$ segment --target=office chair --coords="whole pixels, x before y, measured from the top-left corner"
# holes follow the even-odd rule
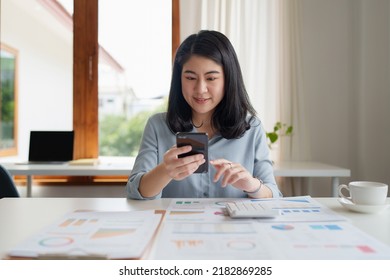
[[[0,163],[0,199],[6,197],[18,197],[20,196],[15,185],[11,175],[10,174]]]

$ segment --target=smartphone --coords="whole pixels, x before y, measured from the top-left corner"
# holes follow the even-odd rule
[[[190,152],[179,155],[180,159],[182,157],[198,154],[203,154],[205,159],[205,163],[199,166],[195,173],[208,173],[208,137],[207,133],[193,132],[178,132],[176,135],[176,143],[177,147],[183,147],[181,146],[191,145],[192,149]]]

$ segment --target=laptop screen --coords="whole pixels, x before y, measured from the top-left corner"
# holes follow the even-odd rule
[[[31,131],[30,134],[29,157],[29,162],[60,162],[69,161],[73,159],[74,138],[74,131]]]

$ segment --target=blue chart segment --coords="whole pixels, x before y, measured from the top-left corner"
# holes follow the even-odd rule
[[[314,230],[342,230],[342,228],[338,225],[331,224],[329,225],[310,225],[310,228]]]
[[[338,231],[343,230],[342,227],[336,224],[312,224],[308,226],[311,228],[309,229],[316,230],[325,230]],[[293,230],[295,227],[293,225],[287,224],[279,224],[275,225],[272,225],[271,228],[278,230],[286,231],[287,230]]]
[[[305,209],[282,209],[282,213],[284,214],[301,213],[319,213],[321,212],[320,209],[316,208],[312,209],[309,208]]]
[[[288,230],[292,230],[295,228],[291,225],[285,224],[280,224],[278,225],[272,225],[272,228],[278,230],[284,230],[282,231]]]

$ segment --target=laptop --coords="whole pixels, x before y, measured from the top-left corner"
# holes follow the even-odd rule
[[[28,164],[38,163],[42,164],[57,163],[64,163],[73,160],[74,138],[74,131],[31,131],[30,134],[29,151]]]

